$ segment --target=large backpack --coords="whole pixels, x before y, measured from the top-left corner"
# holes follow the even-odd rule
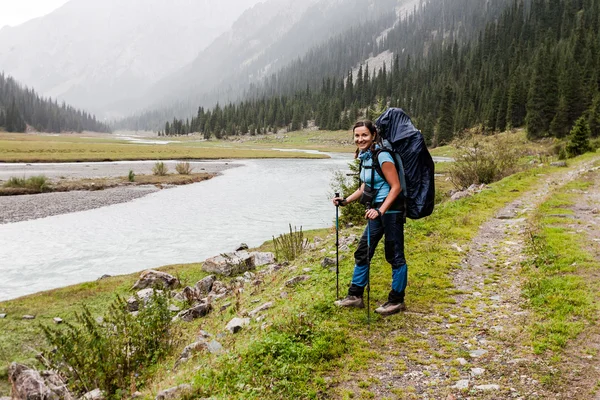
[[[428,150],[421,132],[415,128],[409,116],[401,108],[389,108],[375,122],[379,135],[383,138],[384,148],[380,151],[389,151],[395,162],[399,175],[402,190],[399,196],[399,201],[404,202],[405,215],[412,219],[419,219],[430,215],[433,211],[435,199],[434,162]],[[380,176],[384,177],[376,155],[373,158],[375,167]]]

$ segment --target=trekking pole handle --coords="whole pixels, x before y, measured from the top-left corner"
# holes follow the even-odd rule
[[[336,207],[338,207],[342,205],[343,205],[344,200],[343,199],[341,200],[337,200],[336,203]],[[340,197],[340,193],[338,192],[336,192],[335,195],[336,198]]]

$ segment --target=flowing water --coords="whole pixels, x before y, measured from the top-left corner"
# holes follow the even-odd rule
[[[224,171],[223,175],[204,182],[163,190],[129,202],[91,210],[8,224],[0,225],[0,301],[40,291],[96,279],[105,274],[113,275],[129,273],[168,264],[198,262],[215,255],[234,250],[242,241],[252,247],[289,230],[288,224],[305,230],[331,226],[335,217],[335,210],[328,198],[333,172],[346,169],[352,155],[332,154],[332,159],[314,160],[278,159],[241,161],[242,166]]]

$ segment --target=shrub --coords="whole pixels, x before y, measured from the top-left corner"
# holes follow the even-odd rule
[[[340,193],[342,197],[347,197],[353,193],[358,189],[360,184],[359,171],[359,160],[357,159],[348,164],[352,175],[350,176],[345,176],[344,173],[338,171],[334,174],[331,185],[334,192]],[[364,224],[365,222],[365,207],[357,201],[340,208],[340,223],[343,225],[350,223],[357,225]]]
[[[522,146],[517,139],[502,135],[498,135],[485,138],[473,135],[462,140],[457,143],[458,152],[454,162],[450,168],[449,172],[451,181],[456,188],[464,188],[473,184],[490,183],[501,179],[517,171],[519,167],[518,164],[519,159],[523,154]]]
[[[192,172],[193,168],[191,167],[189,162],[179,162],[181,163],[177,163],[175,168],[178,173],[182,175],[190,175]]]
[[[79,393],[99,388],[107,393],[111,399],[121,398],[120,393],[130,390],[130,386],[144,384],[144,370],[155,363],[170,351],[174,335],[172,331],[168,294],[155,291],[150,301],[145,304],[141,300],[139,314],[135,316],[127,311],[127,305],[124,299],[119,297],[110,305],[101,323],[95,319],[85,305],[81,313],[76,314],[74,324],[66,322],[60,327],[55,328],[42,325],[42,329],[47,340],[54,350],[48,353],[48,359],[52,367],[68,378],[71,388]]]
[[[154,175],[160,176],[164,176],[167,175],[168,171],[168,168],[164,162],[156,162],[152,170]]]
[[[302,228],[301,226],[299,232],[295,226],[292,232],[291,223],[289,226],[290,234],[282,234],[277,238],[273,237],[273,241],[276,258],[279,260],[283,260],[292,261],[303,252],[305,244],[303,236]]]
[[[34,176],[29,178],[23,178],[11,177],[4,185],[4,187],[15,188],[22,188],[29,189],[36,192],[43,192],[49,189],[48,185],[48,181],[46,177],[42,175],[38,176]]]
[[[135,180],[135,172],[134,174],[133,170],[129,170],[128,179],[129,182],[134,182]]]

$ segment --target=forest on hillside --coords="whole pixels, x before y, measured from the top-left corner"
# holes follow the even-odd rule
[[[166,123],[163,133],[167,135],[201,131],[205,137],[267,132],[282,128],[297,129],[312,121],[322,129],[346,129],[369,108],[379,103],[403,108],[411,115],[431,144],[445,144],[464,129],[477,126],[489,132],[524,126],[532,139],[546,136],[563,137],[568,133],[576,119],[583,115],[588,121],[593,136],[600,135],[600,6],[598,0],[573,0],[491,1],[486,8],[476,7],[471,0],[462,0],[441,8],[437,2],[424,2],[406,18],[398,22],[381,37],[374,36],[382,30],[358,26],[308,54],[250,93],[245,101],[206,109],[200,106],[196,115],[186,120],[174,120]],[[351,73],[352,62],[384,51],[393,52],[392,62],[375,70],[364,64],[355,74]],[[324,53],[330,54],[326,62],[318,63]],[[336,70],[345,65],[346,72],[340,75]]]
[[[58,101],[41,97],[32,89],[24,87],[11,77],[0,72],[0,130],[4,129],[9,132],[25,132],[28,126],[39,132],[62,132],[71,131],[80,132],[85,130],[99,132],[110,132],[110,128],[105,124],[98,122],[94,116],[86,112],[74,108],[63,103],[59,106]]]

